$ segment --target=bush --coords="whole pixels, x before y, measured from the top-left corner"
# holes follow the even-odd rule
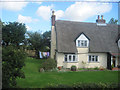
[[[47,59],[46,60],[42,65],[42,69],[43,67],[45,71],[52,70],[50,69],[56,68],[57,64],[55,60],[53,59],[49,59],[51,58]]]
[[[114,68],[114,64],[112,64],[111,67]]]
[[[96,83],[85,83],[79,82],[81,83],[74,83],[73,85],[59,84],[53,85],[51,84],[46,87],[49,88],[65,88],[78,89],[89,89],[87,90],[92,89],[98,88],[99,90],[99,88],[104,90],[105,89],[114,88],[118,88],[119,87],[117,83],[100,83],[102,82]]]
[[[71,68],[72,71],[76,71],[76,66],[74,65],[72,65]]]
[[[99,68],[97,67],[95,67],[94,70],[99,70]]]
[[[9,46],[5,47],[1,50],[3,50],[2,53],[3,53],[2,56],[2,87],[4,88],[8,88],[16,86],[17,82],[16,84],[16,79],[17,77],[24,78],[25,78],[24,74],[21,70],[24,65],[25,65],[24,62],[26,54],[21,50],[19,49],[14,49],[16,48],[12,46]]]

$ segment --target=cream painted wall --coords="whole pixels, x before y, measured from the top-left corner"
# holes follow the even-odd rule
[[[77,48],[78,53],[84,54],[82,53],[88,53],[89,49],[87,48]]]
[[[87,53],[88,49],[86,48],[84,48],[84,51],[82,47],[81,49],[81,51],[82,49],[84,53],[80,53],[79,51],[78,56],[78,62],[64,62],[64,54],[62,53],[56,53],[57,65],[58,66],[63,66],[63,68],[69,68],[73,65],[76,65],[77,68],[93,68],[103,66],[101,67],[107,68],[107,54],[105,53]],[[99,62],[93,62],[89,63],[88,60],[88,55],[98,55],[98,58]],[[82,61],[86,63],[87,64],[83,64]]]
[[[65,54],[56,52],[56,56],[57,64],[57,68],[59,66],[63,66],[64,59],[64,55]]]
[[[103,66],[101,67],[107,68],[107,54],[105,53],[87,53],[85,54],[78,54],[79,62],[79,66],[77,67],[81,68],[85,67],[86,68],[91,68],[98,67]],[[88,56],[91,55],[98,55],[98,62],[88,62]],[[82,61],[86,63],[87,64],[82,64]]]

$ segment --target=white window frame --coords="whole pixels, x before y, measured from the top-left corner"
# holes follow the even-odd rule
[[[86,44],[88,44],[87,40],[78,40],[78,47],[88,47],[88,45]],[[85,44],[85,42],[86,42],[86,43]],[[83,44],[82,45],[82,43],[83,43]]]
[[[64,57],[64,62],[77,62],[77,55],[76,54],[65,54]],[[73,60],[73,56],[75,56],[75,61]],[[66,56],[67,55],[67,61],[65,60]],[[71,55],[71,60],[69,60],[69,58]]]
[[[98,55],[88,55],[88,62],[90,63],[95,62],[95,63],[98,62],[99,62],[99,56]],[[90,61],[90,56],[91,56],[91,60]],[[97,57],[97,61],[96,62],[96,57]],[[94,58],[94,62],[93,60]]]

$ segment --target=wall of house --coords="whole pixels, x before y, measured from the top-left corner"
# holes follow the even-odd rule
[[[78,50],[79,52],[77,56],[78,60],[77,62],[64,62],[64,54],[62,53],[56,53],[57,66],[63,66],[63,68],[69,68],[73,65],[76,65],[78,69],[79,68],[90,68],[101,67],[101,66],[105,68],[107,68],[107,54],[105,53],[90,53],[86,52],[88,51],[88,48],[79,48]],[[88,55],[98,55],[98,60],[100,61],[96,62],[90,62],[89,64],[88,59]],[[81,63],[83,62],[87,64],[85,64]]]
[[[107,54],[105,53],[87,53],[85,54],[78,54],[78,56],[79,66],[77,67],[82,68],[88,68],[101,67],[101,66],[105,68],[107,68]],[[88,62],[88,56],[91,55],[98,55],[98,62]],[[85,63],[87,64],[83,64],[82,61]]]
[[[56,52],[56,56],[57,64],[57,68],[59,66],[63,66],[64,59],[64,55],[65,54]]]
[[[57,51],[56,56],[57,64],[57,68],[59,66],[63,66],[63,68],[71,68],[72,64],[73,65],[77,66],[78,69],[78,62],[64,62],[64,54],[62,53],[58,53]]]

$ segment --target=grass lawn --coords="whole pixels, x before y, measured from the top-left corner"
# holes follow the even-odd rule
[[[27,58],[25,62],[26,66],[23,69],[25,73],[25,79],[18,78],[17,81],[17,87],[24,88],[43,88],[49,85],[50,84],[54,84],[52,85],[59,84],[72,85],[72,84],[81,82],[88,83],[99,83],[97,82],[106,83],[118,83],[118,71],[92,71],[76,72],[39,72],[39,68],[42,62],[44,62],[44,60],[29,58]]]

